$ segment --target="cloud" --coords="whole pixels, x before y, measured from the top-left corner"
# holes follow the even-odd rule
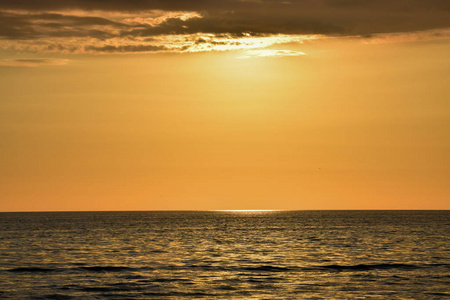
[[[327,0],[278,1],[280,0],[211,0],[207,1],[201,0],[129,0],[125,1],[109,0],[45,0],[41,1],[29,0],[2,0],[0,3],[0,9],[35,11],[64,10],[73,10],[75,9],[89,11],[97,10],[101,11],[140,12],[152,10],[177,11],[189,11],[220,12],[228,11],[241,12],[252,12],[259,13],[263,11],[278,15],[292,13],[297,15],[304,11],[312,16],[329,13],[334,14],[338,12],[342,13],[349,12],[351,13],[356,12],[370,14],[374,15],[382,13],[408,13],[440,11],[450,11],[450,5],[448,0]]]
[[[448,39],[450,38],[450,29],[437,29],[433,30],[429,30],[416,32],[406,32],[383,34],[376,34],[363,37],[365,43],[371,44],[392,43],[412,42],[423,41],[435,40]]]
[[[104,46],[85,46],[84,49],[86,52],[107,53],[119,53],[142,52],[152,52],[168,50],[167,48],[163,46],[145,45],[124,45],[116,46],[110,45],[106,45]]]
[[[305,53],[297,51],[289,50],[278,50],[268,49],[265,49],[261,50],[252,50],[246,51],[244,55],[238,58],[264,57],[276,57],[295,56],[301,56],[306,55]]]
[[[193,40],[186,41],[186,45],[187,47],[186,52],[220,51],[239,50],[261,49],[277,45],[292,43],[302,43],[305,41],[309,41],[321,38],[321,36],[313,35],[284,35],[280,34],[276,35],[272,35],[254,36],[248,33],[243,33],[242,35],[224,34],[197,34]],[[264,50],[268,52],[272,50]],[[188,38],[190,35],[186,35]]]
[[[49,66],[59,66],[68,64],[69,60],[65,59],[47,58],[35,58],[31,59],[25,58],[27,59],[24,58],[20,59],[8,59],[0,60],[0,66],[15,67],[28,67]]]
[[[127,28],[129,25],[100,17],[92,17],[69,15],[65,15],[58,13],[32,13],[0,12],[0,38],[7,40],[32,40],[41,39],[49,37],[89,37],[101,39],[110,37],[117,33],[119,29]]]
[[[244,50],[264,48],[276,45],[292,43],[302,43],[324,37],[316,35],[258,35],[254,36],[249,33],[233,34],[210,34],[196,33],[194,34],[180,34],[160,35],[149,37],[123,37],[117,36],[106,39],[101,39],[82,37],[49,37],[44,40],[38,40],[38,43],[35,39],[21,40],[15,40],[3,41],[1,45],[6,49],[12,52],[21,52],[40,53],[44,52],[63,53],[74,53],[78,54],[91,53],[124,53],[147,52],[170,52],[177,53],[217,51]]]
[[[200,18],[202,17],[199,13],[195,12],[169,12],[155,11],[151,16],[145,17],[133,17],[125,18],[121,21],[126,24],[131,24],[135,25],[144,24],[152,26],[157,26],[165,22],[169,19],[178,19],[184,21],[188,20],[192,18]]]
[[[422,32],[439,31],[450,27],[450,0],[314,0],[290,1],[268,0],[132,0],[125,1],[109,0],[47,0],[43,1],[25,0],[1,0],[0,5],[0,48],[16,51],[77,53],[92,52],[147,52],[164,51],[187,52],[240,49],[245,45],[252,47],[260,42],[263,37],[291,36],[293,41],[299,37],[363,37],[367,41],[395,40],[395,35]],[[443,38],[441,36],[429,34],[429,38]],[[254,43],[247,40],[254,39]]]

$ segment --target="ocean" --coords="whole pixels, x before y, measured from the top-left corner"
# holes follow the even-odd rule
[[[38,213],[0,213],[0,299],[278,299],[437,299],[450,298],[450,211],[259,211],[249,212],[227,211],[150,211],[146,212],[60,212]]]

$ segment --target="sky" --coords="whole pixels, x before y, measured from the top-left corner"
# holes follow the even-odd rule
[[[103,0],[33,1],[1,0],[0,5],[0,211],[192,210],[265,209],[305,210],[318,209],[450,209],[450,2],[446,0],[282,0],[139,0],[121,1]]]

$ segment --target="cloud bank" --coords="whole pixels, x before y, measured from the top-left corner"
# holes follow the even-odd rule
[[[65,59],[47,58],[34,58],[32,59],[10,59],[0,60],[0,66],[15,67],[31,67],[46,66],[48,65],[53,66],[57,66],[64,65],[68,64],[69,60]]]
[[[254,48],[288,42],[298,42],[319,37],[362,36],[384,36],[384,40],[389,40],[389,35],[405,35],[414,36],[414,32],[434,32],[435,38],[443,38],[438,30],[447,30],[450,26],[450,0],[304,0],[300,1],[258,0],[137,0],[122,1],[102,0],[69,0],[65,1],[53,0],[42,1],[26,0],[2,0],[0,4],[0,47],[14,51],[38,52],[87,53],[168,52],[189,52]]]

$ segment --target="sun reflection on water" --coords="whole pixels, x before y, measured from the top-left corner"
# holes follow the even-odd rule
[[[276,209],[238,209],[236,210],[214,210],[214,212],[224,212],[228,213],[245,214],[263,214],[274,213],[283,211],[284,210]]]

